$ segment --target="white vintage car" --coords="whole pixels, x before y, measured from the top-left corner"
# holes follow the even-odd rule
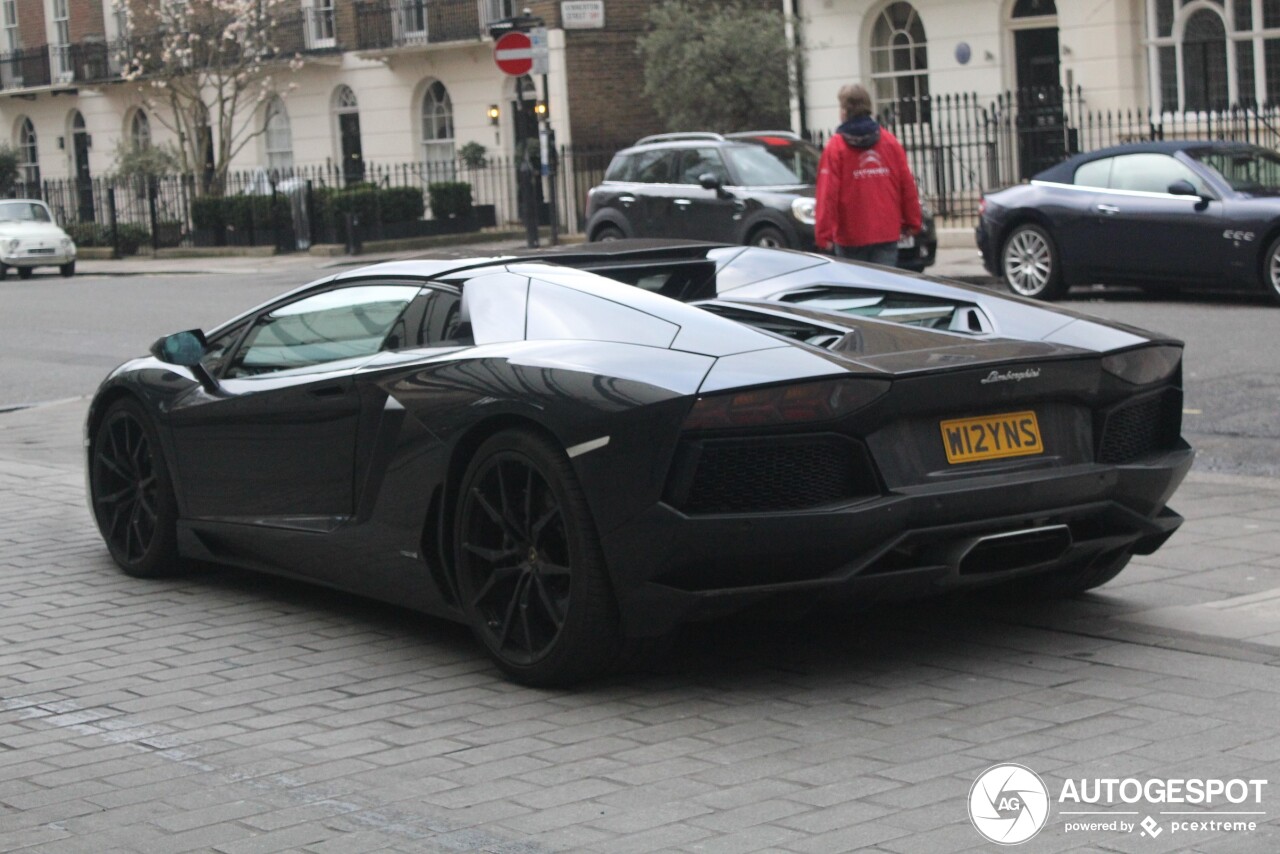
[[[64,277],[71,277],[75,273],[76,247],[72,239],[55,222],[47,205],[40,200],[21,199],[17,200],[0,200],[0,277],[4,276],[10,267],[16,268],[21,278],[29,278],[37,266],[56,266]]]

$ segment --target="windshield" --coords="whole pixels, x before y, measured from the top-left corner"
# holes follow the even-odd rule
[[[755,137],[738,140],[751,145],[728,147],[726,151],[743,186],[761,186],[795,184],[815,184],[820,153],[814,146],[802,141],[781,137]]]
[[[1253,192],[1280,193],[1280,155],[1261,149],[1207,149],[1191,150],[1186,153],[1196,160],[1214,170],[1236,191]]]
[[[0,207],[0,221],[18,221],[51,222],[50,217],[46,208],[42,205],[30,202],[1,202]]]

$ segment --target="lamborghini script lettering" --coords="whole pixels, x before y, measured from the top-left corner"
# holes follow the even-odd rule
[[[981,384],[988,384],[1007,381],[1021,381],[1025,379],[1033,379],[1039,377],[1041,372],[1039,368],[1030,368],[1016,371],[1011,370],[1003,372],[993,370],[986,377],[981,380]]]

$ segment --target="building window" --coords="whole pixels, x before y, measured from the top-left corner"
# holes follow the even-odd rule
[[[422,101],[422,124],[423,160],[431,180],[451,180],[454,166],[454,130],[451,100],[443,84],[436,80],[428,86]]]
[[[2,21],[4,32],[4,37],[0,48],[7,52],[14,52],[20,49],[20,34],[18,26],[17,0],[1,0],[0,7],[2,11]]]
[[[137,150],[149,148],[152,142],[149,118],[143,110],[139,109],[134,112],[131,118],[129,126],[129,138],[133,148]]]
[[[873,92],[879,110],[907,123],[929,121],[927,55],[925,30],[916,10],[908,2],[893,2],[880,12],[873,25],[871,37],[871,61]]]
[[[52,18],[54,26],[54,43],[49,46],[54,75],[58,81],[63,82],[71,80],[74,75],[74,71],[71,54],[68,0],[53,0],[52,7]]]
[[[1267,64],[1268,39],[1280,25],[1280,0],[1203,0],[1193,3],[1186,0],[1147,0],[1148,38],[1153,91],[1160,100],[1155,106],[1162,112],[1224,110],[1235,104],[1272,103],[1280,101],[1280,91]]]
[[[293,168],[293,154],[290,122],[283,102],[279,97],[271,99],[267,107],[265,121],[265,142],[268,168],[284,173]]]
[[[331,48],[336,45],[335,0],[311,0],[315,4],[306,8],[305,12],[309,20],[309,25],[307,29],[309,39],[307,49],[318,49]]]
[[[19,161],[19,179],[25,186],[22,190],[23,195],[31,197],[40,197],[40,174],[38,156],[37,136],[34,126],[29,118],[24,118],[20,126],[18,147]]]

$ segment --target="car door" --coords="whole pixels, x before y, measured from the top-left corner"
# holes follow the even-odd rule
[[[715,176],[723,186],[730,184],[731,180],[721,152],[713,145],[682,149],[674,181],[676,189],[672,196],[666,215],[668,221],[664,236],[732,243],[738,242],[737,230],[745,205],[730,191],[707,189],[701,186],[700,177],[709,174]]]
[[[383,282],[337,287],[271,307],[254,318],[227,355],[217,356],[220,387],[215,393],[199,386],[178,402],[170,414],[171,434],[188,517],[307,529],[330,528],[353,513],[357,447],[362,397],[352,373],[387,346],[405,341],[404,314],[421,290],[421,285]]]
[[[666,214],[670,200],[679,188],[672,183],[679,155],[679,150],[670,148],[656,148],[634,154],[635,161],[631,176],[631,186],[627,192],[617,195],[618,204],[634,212],[629,214],[635,237],[654,237],[671,236],[671,228]]]
[[[1099,238],[1096,244],[1102,278],[1120,281],[1181,281],[1213,279],[1221,274],[1227,242],[1223,238],[1223,204],[1199,175],[1170,154],[1149,152],[1114,156],[1106,188],[1099,189],[1093,203]],[[1170,194],[1168,187],[1178,181],[1189,181],[1202,196]]]

